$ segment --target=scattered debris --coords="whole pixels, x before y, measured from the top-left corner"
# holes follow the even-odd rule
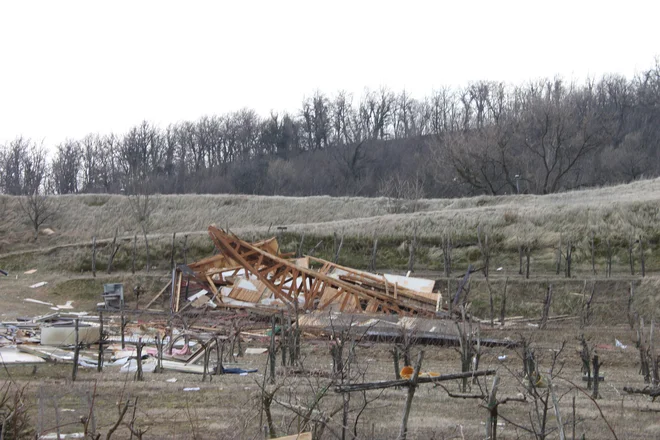
[[[37,272],[37,269],[30,269],[32,270],[25,271],[24,274],[27,275],[33,274]]]
[[[72,305],[73,301],[68,301],[63,305],[59,305],[55,306],[59,309],[63,309],[68,310],[75,308]]]
[[[171,383],[176,383],[177,381],[177,379],[175,378],[169,378],[171,379],[167,379],[166,382]]]
[[[24,301],[33,303],[38,304],[50,306],[54,306],[54,304],[52,303],[42,301],[29,298],[25,298]]]
[[[70,439],[82,439],[86,437],[86,434],[81,432],[82,433],[72,433],[68,434],[58,433],[52,433],[39,436],[39,440],[48,440],[63,439],[61,440]]]
[[[0,347],[0,362],[6,365],[14,365],[19,364],[23,365],[40,364],[47,362],[40,357],[20,351],[14,346],[8,346],[6,347]]]
[[[47,282],[41,282],[34,284],[28,287],[35,289],[33,288],[38,288],[44,286],[48,284]]]
[[[245,354],[250,354],[254,355],[263,354],[267,352],[269,350],[266,348],[248,348],[245,350]]]
[[[47,326],[41,327],[41,344],[52,346],[71,346],[75,345],[76,337],[75,326],[68,324]],[[98,342],[100,335],[98,326],[85,323],[79,325],[78,336],[79,343],[90,344]]]
[[[183,391],[187,391],[185,392],[192,391],[199,391],[200,389],[200,387],[189,387],[187,388],[183,388]]]
[[[282,437],[278,437],[273,440],[312,440],[312,434],[311,432],[307,432],[305,433],[301,433]]]

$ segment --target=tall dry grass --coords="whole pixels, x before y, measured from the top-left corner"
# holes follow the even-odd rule
[[[660,223],[660,178],[621,185],[548,195],[484,196],[456,199],[427,199],[419,203],[420,211],[413,213],[387,214],[388,202],[385,198],[333,197],[294,197],[227,195],[152,195],[154,210],[151,216],[150,234],[160,234],[204,232],[210,223],[244,234],[275,232],[277,226],[287,226],[289,232],[303,232],[318,235],[329,235],[336,231],[351,236],[363,235],[411,236],[416,226],[419,236],[437,236],[448,232],[458,237],[474,236],[478,225],[488,229],[512,246],[522,240],[542,247],[555,244],[560,236],[582,238],[592,230],[601,236],[624,238],[634,233],[656,234]],[[54,197],[58,205],[58,215],[45,226],[55,230],[54,236],[41,238],[38,244],[31,243],[30,229],[16,197],[0,196],[0,253],[29,247],[90,241],[93,235],[102,238],[111,237],[117,227],[120,236],[131,236],[139,231],[139,225],[132,213],[127,197],[118,195],[68,195]]]

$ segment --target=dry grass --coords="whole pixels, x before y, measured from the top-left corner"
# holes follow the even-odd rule
[[[216,224],[242,234],[275,232],[276,226],[285,225],[289,231],[325,236],[342,231],[348,236],[370,236],[375,233],[382,236],[409,237],[416,225],[420,236],[438,236],[448,232],[458,237],[473,237],[479,224],[500,236],[503,242],[513,247],[518,240],[531,242],[540,247],[555,244],[560,236],[583,238],[593,229],[601,236],[616,237],[624,241],[632,233],[655,235],[660,221],[660,178],[623,185],[541,196],[528,195],[512,196],[485,196],[457,199],[428,199],[420,203],[421,210],[415,213],[387,214],[387,200],[383,198],[282,197],[274,196],[212,195],[153,195],[154,209],[151,219],[150,234],[160,234],[204,232],[209,224]],[[56,235],[40,238],[40,247],[89,241],[93,235],[103,238],[111,237],[117,227],[121,236],[131,236],[140,231],[126,197],[115,195],[72,195],[56,197],[60,213],[48,226],[56,231]],[[0,253],[35,247],[16,198],[0,195]]]
[[[80,431],[79,417],[87,412],[85,395],[97,386],[96,418],[102,432],[117,418],[116,404],[121,393],[140,398],[136,426],[151,428],[146,438],[181,439],[260,439],[259,385],[263,379],[260,373],[243,377],[231,375],[217,377],[211,382],[202,383],[199,376],[176,373],[147,374],[143,383],[132,382],[132,375],[121,374],[108,368],[101,374],[81,369],[77,383],[69,382],[70,366],[46,365],[38,369],[36,376],[32,376],[29,367],[13,369],[11,375],[20,384],[29,384],[29,401],[33,421],[37,422],[37,396],[42,392],[59,401],[63,423],[71,423],[64,432]],[[642,387],[643,382],[637,371],[634,349],[600,350],[601,359],[605,364],[602,374],[607,378],[601,385],[600,407],[619,438],[656,438],[660,433],[657,415],[644,409],[657,409],[658,405],[641,396],[626,395],[621,389],[627,385]],[[480,404],[480,400],[451,398],[440,388],[422,384],[415,395],[409,423],[411,439],[483,438],[487,412]],[[406,393],[405,389],[387,389],[362,415],[358,428],[359,439],[393,439],[397,436]],[[575,395],[577,419],[575,436],[597,439],[613,438],[592,402],[563,379],[556,379],[555,383],[563,420],[568,423],[567,432],[571,436],[572,399]],[[566,325],[542,331],[527,330],[525,336],[532,339],[542,366],[547,369],[550,352],[566,340],[568,344],[561,358],[565,364],[560,376],[582,386],[576,337],[578,329]],[[484,349],[480,367],[497,369],[502,380],[498,397],[515,396],[524,389],[516,377],[522,365],[517,353],[507,349]],[[367,367],[366,380],[385,380],[394,378],[388,344],[357,347],[356,354],[359,368]],[[316,389],[326,383],[327,379],[290,378],[276,396],[277,400],[303,405],[312,401]],[[424,370],[445,373],[460,370],[459,355],[453,348],[425,347]],[[305,341],[302,354],[308,367],[329,370],[331,363],[327,343]],[[529,426],[529,412],[534,412],[533,403],[502,404],[499,414],[524,426]],[[298,421],[291,411],[273,403],[274,423],[279,435],[295,433]],[[626,330],[599,327],[587,329],[586,336],[593,344],[610,344]],[[498,438],[534,438],[501,419]],[[321,402],[319,408],[327,413],[341,405],[341,397],[331,391]],[[266,362],[266,355],[242,357],[240,365],[262,369]],[[53,400],[47,400],[43,426],[55,426]],[[358,393],[351,398],[351,424],[363,397]],[[340,428],[341,412],[332,417],[328,424],[335,430]],[[115,437],[128,438],[129,432],[123,426]],[[556,428],[556,421],[551,410],[548,427]],[[452,392],[458,392],[457,383],[445,383]],[[198,392],[181,392],[186,387],[201,387]],[[378,397],[378,391],[370,391],[368,398]],[[164,382],[172,376],[178,379],[176,383]],[[518,335],[497,332],[497,337]],[[5,372],[0,372],[0,382],[7,378]],[[479,389],[473,385],[472,393],[479,394]],[[548,438],[558,438],[556,431]],[[325,438],[335,438],[327,432]],[[255,342],[250,346],[264,346]],[[497,359],[505,354],[506,360]]]

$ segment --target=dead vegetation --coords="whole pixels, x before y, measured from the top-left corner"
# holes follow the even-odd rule
[[[512,241],[493,220],[476,224],[473,229],[446,228],[435,238],[426,236],[419,212],[414,217],[415,225],[402,240],[371,233],[351,238],[351,229],[334,229],[338,238],[298,232],[295,225],[280,229],[278,244],[248,232],[252,243],[216,228],[211,229],[219,254],[181,233],[149,237],[154,259],[151,274],[140,273],[147,261],[133,249],[145,246],[131,234],[98,249],[98,270],[107,271],[112,256],[114,269],[93,279],[88,268],[76,279],[50,273],[62,248],[44,252],[51,265],[36,272],[51,284],[40,290],[20,290],[29,278],[25,275],[0,281],[19,296],[49,300],[53,294],[94,306],[104,282],[125,281],[127,311],[103,314],[103,346],[79,347],[80,370],[72,372],[71,361],[5,368],[0,379],[8,384],[2,408],[22,408],[28,435],[82,433],[87,438],[225,438],[248,439],[307,433],[311,439],[450,438],[644,438],[660,435],[654,417],[658,393],[657,308],[657,241],[649,226],[657,219],[652,208],[612,203],[613,209],[628,209],[616,221],[646,231],[603,237],[600,230],[574,225],[571,233],[546,233],[551,216],[517,229]],[[379,275],[347,267],[355,259],[377,271],[389,266],[396,254],[402,271],[434,263],[433,300]],[[0,340],[13,342],[32,337],[24,321],[14,321]],[[112,354],[129,351],[129,370],[123,372],[110,365]],[[158,235],[157,216],[163,196],[153,196],[154,233]],[[497,208],[489,212],[485,205],[466,209],[481,215],[498,213],[497,200],[491,200]],[[558,207],[562,218],[573,210],[566,207],[578,200]],[[606,211],[584,217],[597,224]],[[12,410],[0,409],[0,415],[10,424]],[[292,256],[309,254],[318,252],[319,257],[294,260]],[[137,258],[138,273],[130,275],[132,257]],[[15,267],[25,267],[41,260],[25,259]],[[237,279],[248,275],[256,290]],[[527,215],[518,210],[512,226]],[[234,369],[247,375],[224,374]],[[91,258],[89,247],[80,256]]]

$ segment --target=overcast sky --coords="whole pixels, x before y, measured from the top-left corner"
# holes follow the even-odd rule
[[[387,86],[396,91],[405,89],[420,98],[443,86],[461,86],[478,79],[499,80],[514,84],[558,74],[572,80],[613,72],[628,76],[652,66],[660,52],[659,1],[450,1],[262,1],[47,1],[1,1],[0,6],[0,145],[21,134],[53,146],[67,138],[79,138],[90,132],[121,133],[144,119],[161,125],[250,107],[266,116],[271,110],[296,112],[304,98],[319,90],[331,95],[341,89],[359,96],[365,88]]]

